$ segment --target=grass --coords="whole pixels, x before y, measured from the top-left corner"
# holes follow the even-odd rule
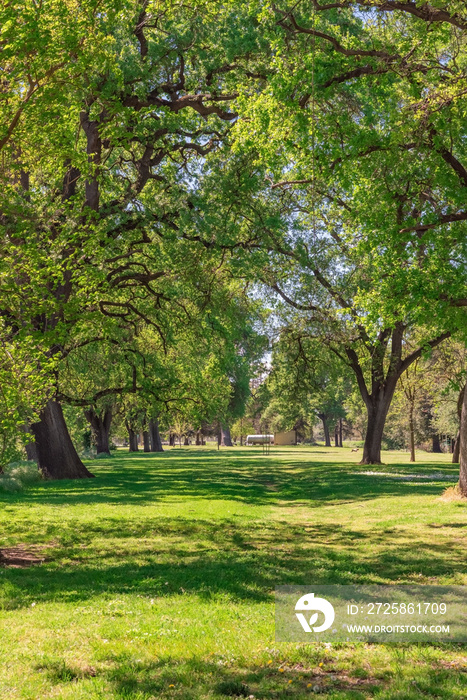
[[[30,547],[47,558],[43,564],[26,568],[0,568],[0,698],[36,698],[146,700],[154,699],[219,700],[228,697],[253,697],[264,700],[319,697],[340,700],[415,700],[421,698],[467,699],[467,649],[453,645],[287,645],[274,643],[274,586],[282,584],[345,583],[467,583],[467,503],[439,498],[455,481],[458,469],[443,455],[418,455],[420,461],[411,466],[403,453],[386,453],[384,467],[358,467],[348,448],[273,448],[267,457],[257,448],[208,449],[192,447],[149,456],[120,454],[111,459],[94,461],[91,467],[98,479],[86,481],[41,482],[20,493],[0,493],[1,547]]]

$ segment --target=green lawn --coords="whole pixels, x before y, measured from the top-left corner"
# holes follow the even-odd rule
[[[274,643],[274,587],[281,584],[410,582],[467,584],[467,503],[439,499],[445,488],[454,484],[457,470],[444,455],[418,455],[419,462],[411,466],[405,453],[385,453],[386,466],[372,468],[357,466],[349,448],[274,448],[264,457],[260,448],[209,449],[192,447],[149,456],[120,453],[113,459],[92,461],[90,468],[98,478],[79,482],[43,482],[19,494],[1,494],[1,548],[23,545],[47,559],[43,564],[26,568],[0,568],[0,698],[128,699],[253,697],[260,699],[319,697],[341,699],[417,700],[421,698],[467,699],[467,648],[461,646],[289,645]],[[433,479],[400,479],[401,474],[433,475]]]

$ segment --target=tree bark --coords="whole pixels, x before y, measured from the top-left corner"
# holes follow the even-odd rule
[[[143,432],[143,451],[146,453],[150,452],[150,443],[149,432],[145,430]]]
[[[387,415],[392,399],[394,391],[389,389],[385,391],[381,390],[373,397],[367,408],[367,427],[361,464],[381,464],[381,447],[385,423]]]
[[[90,424],[96,448],[97,454],[106,454],[110,455],[109,440],[109,435],[112,417],[112,409],[107,409],[102,413],[97,413],[93,408],[85,411],[86,418]]]
[[[411,403],[409,411],[409,432],[410,454],[410,462],[415,462],[415,440],[414,417],[414,408]]]
[[[195,444],[198,446],[202,444],[202,440],[201,436],[200,431],[196,431],[196,433]]]
[[[467,390],[465,390],[463,396],[459,436],[459,459],[460,467],[459,490],[463,496],[467,497]]]
[[[460,459],[460,428],[452,447],[452,463],[459,463]],[[462,413],[466,390],[466,386],[464,386],[459,393],[457,404],[457,411],[459,419],[460,425],[462,421]]]
[[[334,435],[335,447],[339,447],[339,426],[337,421],[336,423],[334,433]]]
[[[432,437],[432,452],[435,453],[442,453],[442,450],[440,442],[439,434],[433,434]]]
[[[189,440],[188,435],[185,435],[184,438],[184,446],[189,446]]]
[[[339,420],[339,447],[343,447],[343,421],[341,417]]]
[[[159,431],[159,427],[157,418],[149,419],[149,432],[151,448],[151,452],[164,452],[161,439]]]
[[[26,452],[27,460],[32,461],[38,461],[37,450],[36,444],[35,441],[33,441],[26,444],[25,447]]]
[[[381,446],[385,422],[398,380],[407,369],[422,356],[423,348],[419,348],[403,358],[403,343],[405,328],[403,322],[396,322],[393,328],[389,327],[381,330],[376,341],[372,343],[366,337],[366,344],[371,356],[371,363],[370,368],[371,382],[368,386],[363,366],[355,349],[351,346],[347,346],[345,350],[349,363],[355,374],[361,395],[367,409],[367,427],[365,439],[363,456],[361,464],[381,464]],[[445,332],[427,343],[431,348],[435,348],[450,336],[450,332]],[[390,350],[388,355],[389,340]]]
[[[127,426],[129,437],[129,451],[132,452],[138,452],[138,434],[132,429],[128,427]]]
[[[452,463],[459,463],[460,455],[460,432],[458,431],[457,435],[454,442],[452,456]]]
[[[90,478],[94,476],[87,469],[78,456],[70,437],[63,414],[61,404],[50,399],[40,414],[40,421],[32,424],[31,428],[35,438],[39,468],[46,479],[67,479]]]
[[[31,441],[25,444],[25,448],[27,459],[30,461],[37,461],[37,450],[36,445],[33,439]],[[22,431],[27,434],[32,434],[32,428],[27,424],[23,424],[21,427]]]
[[[322,413],[317,415],[322,421],[325,439],[325,444],[326,448],[331,446],[330,434],[326,415]]]
[[[221,424],[221,445],[224,446],[229,446],[229,447],[233,446],[232,443],[229,426],[225,426]]]

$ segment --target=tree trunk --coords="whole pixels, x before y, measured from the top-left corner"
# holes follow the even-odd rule
[[[90,424],[96,448],[97,454],[106,454],[110,455],[109,442],[109,435],[112,416],[112,410],[108,409],[102,414],[96,413],[93,409],[85,410],[85,416]]]
[[[169,436],[169,446],[174,447],[175,445],[175,434],[170,433]]]
[[[33,441],[26,444],[25,447],[26,452],[27,460],[32,461],[38,461],[37,450],[36,444],[35,441]]]
[[[336,422],[334,433],[334,435],[335,447],[339,447],[339,429],[338,422]]]
[[[132,452],[138,452],[138,434],[132,429],[128,427],[129,441],[129,451]]]
[[[454,442],[452,457],[452,463],[459,463],[460,455],[460,431],[458,431],[456,438]]]
[[[189,440],[188,435],[185,435],[184,438],[184,446],[189,446]]]
[[[318,417],[322,420],[325,439],[325,444],[326,448],[331,446],[330,434],[326,415],[321,413],[322,414],[318,414]]]
[[[410,454],[410,462],[415,462],[415,441],[414,418],[414,408],[411,403],[409,411],[409,432]]]
[[[31,441],[25,444],[25,448],[27,460],[32,461],[37,461],[37,451],[35,442],[32,438]],[[32,434],[32,428],[28,424],[24,424],[20,427],[22,431],[27,434]]]
[[[202,442],[201,431],[196,431],[196,436],[195,443],[197,446],[202,445]]]
[[[40,415],[40,421],[30,426],[35,438],[39,468],[46,479],[68,479],[89,478],[94,476],[87,469],[79,457],[70,438],[61,406],[57,401],[49,400]]]
[[[372,400],[367,407],[367,427],[361,464],[381,464],[381,447],[385,423],[387,415],[393,395],[393,391],[389,392],[384,392],[380,391],[378,396]]]
[[[459,441],[460,445],[459,450],[460,473],[459,484],[459,488],[462,495],[467,497],[467,390],[465,390],[463,396],[459,434]]]
[[[150,452],[150,445],[149,432],[144,430],[143,433],[143,451],[146,453]]]
[[[343,421],[341,417],[339,420],[339,447],[343,447]]]
[[[225,426],[221,424],[221,445],[224,446],[229,446],[229,447],[233,446],[232,443],[229,426]]]
[[[432,452],[435,453],[442,453],[442,450],[440,442],[439,434],[433,434],[432,439]]]
[[[151,452],[163,452],[163,448],[161,439],[159,431],[159,427],[157,418],[149,419],[149,431],[151,447]]]

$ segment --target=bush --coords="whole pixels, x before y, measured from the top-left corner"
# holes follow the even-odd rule
[[[0,491],[10,493],[18,492],[22,490],[23,486],[19,480],[10,477],[6,475],[0,475]]]
[[[12,462],[5,467],[4,474],[0,476],[0,490],[7,492],[16,492],[20,491],[27,486],[38,482],[43,478],[38,469],[36,462],[21,460],[20,461]]]
[[[78,449],[77,451],[79,456],[81,459],[92,460],[96,458],[96,451],[94,447],[90,447],[88,448]]]

